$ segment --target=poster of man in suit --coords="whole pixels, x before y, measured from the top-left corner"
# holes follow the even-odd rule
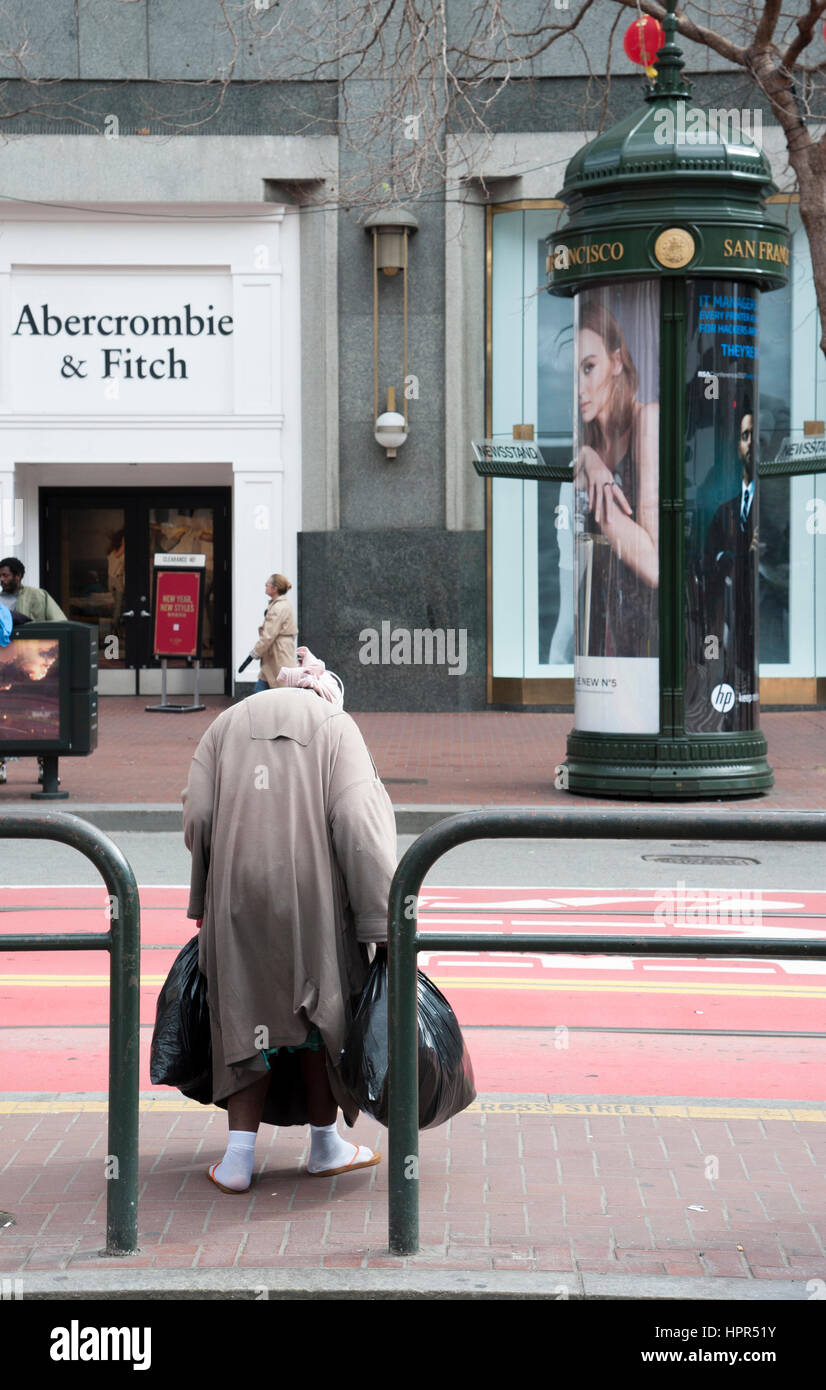
[[[686,628],[686,728],[691,732],[737,732],[758,727],[757,637],[757,583],[759,548],[757,478],[758,410],[758,292],[746,285],[717,281],[694,281],[688,287],[686,502],[687,621]]]
[[[743,412],[739,419],[737,451],[741,472],[737,493],[721,504],[715,512],[705,538],[705,569],[709,628],[722,634],[722,644],[728,659],[728,670],[740,684],[750,681],[754,659],[756,580],[755,553],[758,547],[757,511],[753,460],[754,454],[754,414],[750,398],[746,395],[743,402]]]

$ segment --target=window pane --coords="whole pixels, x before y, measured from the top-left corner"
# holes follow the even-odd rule
[[[573,544],[573,485],[566,483],[541,482],[538,486],[538,663],[557,666],[573,664],[574,653]],[[538,311],[537,391],[538,441],[548,462],[566,465],[571,461],[572,449],[574,375],[573,370],[573,300],[539,291]],[[536,246],[537,285],[545,283],[545,236],[541,237]]]
[[[85,622],[97,627],[101,660],[108,668],[125,666],[125,635],[121,617],[123,606],[125,575],[125,514],[122,508],[84,507],[65,507],[60,514],[60,566],[61,586],[59,602],[69,620]]]

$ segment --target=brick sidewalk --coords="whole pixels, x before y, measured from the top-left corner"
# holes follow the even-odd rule
[[[233,1269],[306,1270],[400,1268],[428,1270],[629,1274],[796,1281],[826,1278],[823,1168],[826,1106],[770,1107],[748,1102],[686,1103],[689,1114],[673,1114],[677,1102],[638,1102],[635,1114],[608,1113],[623,1101],[552,1104],[546,1097],[484,1098],[448,1125],[421,1135],[421,1254],[402,1260],[387,1253],[387,1163],[373,1170],[325,1181],[297,1173],[305,1152],[307,1129],[262,1129],[256,1154],[258,1175],[250,1195],[219,1195],[204,1176],[207,1165],[223,1154],[226,1115],[178,1099],[142,1102],[138,1257],[100,1259],[105,1237],[106,1106],[69,1096],[58,1100],[0,1098],[0,1204],[16,1221],[0,1231],[0,1269],[8,1279],[47,1271]],[[386,1131],[363,1115],[352,1133],[360,1142],[386,1150]]]
[[[573,796],[554,787],[554,769],[563,757],[573,715],[494,711],[475,713],[354,713],[394,803],[408,805],[527,805],[556,807],[618,804],[596,798]],[[101,698],[99,746],[92,756],[61,760],[62,788],[71,794],[61,808],[71,811],[71,803],[179,804],[193,751],[206,728],[230,701],[220,697],[207,697],[205,712],[153,720],[145,710],[145,697]],[[775,774],[775,788],[765,796],[720,803],[765,810],[812,810],[826,806],[826,710],[765,714],[762,721]],[[8,764],[8,783],[0,788],[0,806],[24,799],[36,788],[33,758]]]

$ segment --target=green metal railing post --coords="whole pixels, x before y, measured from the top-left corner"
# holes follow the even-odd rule
[[[417,1034],[417,888],[407,895],[404,877],[397,871],[390,889],[388,920],[389,965],[388,1076],[389,1135],[390,1239],[391,1251],[412,1244],[418,1250],[418,1057]],[[402,862],[406,862],[419,845],[419,840],[408,851]],[[418,885],[426,872],[426,868],[418,875],[411,875]]]
[[[113,841],[95,827],[72,814],[55,813],[38,815],[0,814],[0,838],[48,839],[62,842],[84,854],[100,872],[110,897],[107,912],[110,923],[108,932],[46,935],[0,935],[0,949],[22,951],[106,949],[110,958],[109,1087],[107,1175],[107,1232],[105,1254],[109,1256],[137,1254],[139,1025],[140,944],[138,887],[130,865]]]
[[[388,1083],[389,1171],[389,1248],[394,1255],[415,1254],[418,1249],[419,1176],[418,1153],[418,1087],[416,1000],[416,952],[437,945],[443,950],[536,952],[572,954],[717,956],[826,957],[826,942],[802,938],[783,941],[746,937],[687,938],[683,937],[469,934],[422,937],[417,934],[417,898],[426,873],[443,854],[463,843],[479,839],[699,839],[816,842],[826,840],[826,813],[730,812],[619,811],[587,810],[543,811],[518,809],[466,813],[446,818],[422,834],[401,858],[391,885],[388,907],[389,973],[389,1060]]]

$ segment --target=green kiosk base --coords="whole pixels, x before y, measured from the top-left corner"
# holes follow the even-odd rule
[[[595,796],[680,800],[756,795],[768,791],[774,784],[773,772],[767,761],[766,737],[759,731],[743,733],[716,733],[712,738],[652,736],[648,738],[574,731],[568,736],[565,786],[570,792]]]

